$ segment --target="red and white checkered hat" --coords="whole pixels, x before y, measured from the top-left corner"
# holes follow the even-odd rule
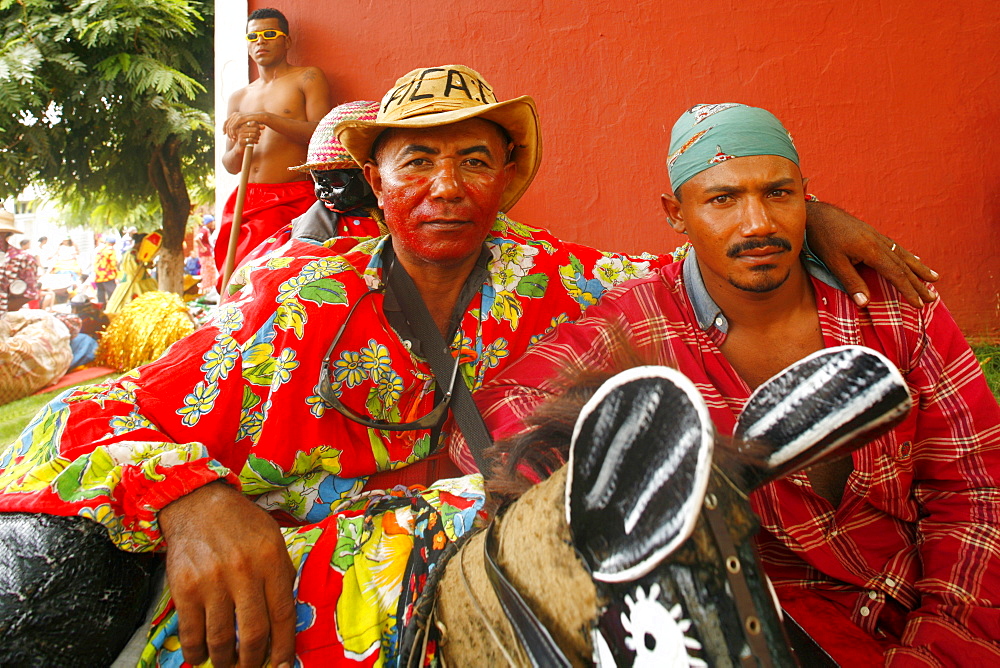
[[[312,170],[355,169],[360,168],[335,135],[334,129],[338,123],[348,120],[375,121],[379,103],[375,101],[353,101],[335,107],[320,121],[309,142],[306,163],[289,169],[305,172]]]

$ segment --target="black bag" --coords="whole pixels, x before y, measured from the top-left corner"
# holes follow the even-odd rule
[[[26,513],[0,513],[0,666],[72,666],[91,667],[111,664],[143,620],[151,601],[159,557],[151,554],[137,554],[121,551],[111,541],[104,526],[82,517],[63,517]]]

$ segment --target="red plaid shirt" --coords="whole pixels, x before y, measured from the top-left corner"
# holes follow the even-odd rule
[[[917,310],[900,301],[893,289],[872,271],[863,274],[873,293],[869,307],[859,311],[844,292],[812,277],[825,345],[859,344],[881,351],[903,371],[915,406],[903,424],[852,454],[854,467],[838,508],[815,492],[803,470],[756,491],[751,500],[763,523],[759,543],[762,560],[779,593],[807,588],[851,611],[850,620],[889,647],[885,658],[890,665],[1000,664],[1000,552],[1000,408],[988,388],[979,365],[941,300]],[[521,421],[543,398],[557,391],[560,371],[574,362],[592,369],[608,369],[616,339],[608,333],[608,321],[621,326],[630,341],[658,363],[673,365],[691,378],[704,396],[719,432],[729,434],[751,391],[719,351],[728,323],[711,300],[696,312],[679,263],[610,291],[575,324],[563,325],[477,395],[477,401],[497,439],[521,430]]]

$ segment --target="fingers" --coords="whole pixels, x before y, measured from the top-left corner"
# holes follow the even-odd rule
[[[250,121],[243,126],[246,131],[246,136],[256,141],[256,139],[260,137],[261,131],[260,127],[255,121]]]
[[[177,586],[170,586],[177,613],[179,638],[185,662],[194,665],[200,665],[211,658],[213,665],[222,668],[236,664],[236,630],[234,624],[234,604],[224,589],[189,586],[194,577],[180,577]]]
[[[911,272],[906,264],[899,256],[900,248],[897,244],[895,251],[890,250],[894,243],[884,236],[882,252],[865,261],[900,292],[900,296],[909,304],[918,308],[923,305],[921,292],[926,290],[919,278]]]
[[[234,606],[232,600],[227,596],[221,596],[206,610],[205,629],[205,644],[214,667],[225,668],[236,664],[236,628],[234,624]],[[182,639],[182,649],[184,644]]]
[[[857,271],[854,265],[849,261],[843,259],[837,260],[830,259],[827,263],[828,268],[838,279],[857,306],[862,307],[866,306],[870,300],[868,287]]]
[[[235,142],[237,138],[240,129],[243,124],[242,115],[240,114],[233,114],[224,122],[223,131],[231,140]]]
[[[923,281],[934,282],[940,278],[939,274],[924,264],[920,258],[901,246],[897,245],[895,252],[909,268],[912,271]]]
[[[177,550],[167,549],[167,579],[178,620],[178,634],[185,662],[194,665],[199,665],[210,659],[206,642],[206,603],[203,596],[203,592],[197,583],[198,578],[192,568],[193,563]]]
[[[178,633],[185,662],[194,665],[200,665],[208,660],[209,656],[205,640],[205,610],[200,604],[189,604],[175,594],[174,599],[178,620]]]
[[[842,255],[832,255],[825,260],[828,267],[840,281],[854,302],[860,307],[866,306],[870,300],[870,290],[853,266],[853,261],[861,261],[876,271],[899,291],[901,298],[914,307],[918,308],[935,300],[937,296],[923,283],[921,274],[916,272],[914,263],[931,273],[917,258],[884,235],[876,234],[863,246],[856,247],[857,257],[850,259]]]
[[[276,668],[280,668],[284,665],[290,666],[294,664],[295,651],[296,612],[293,592],[295,572],[290,560],[285,559],[287,568],[275,569],[283,573],[265,583],[265,593],[270,620],[271,640],[270,663]]]
[[[937,280],[938,274],[925,265],[913,254],[887,237],[882,238],[887,247],[886,257],[891,261],[893,265],[885,264],[885,271],[880,267],[875,267],[901,294],[905,301],[915,308],[919,308],[937,299],[937,295],[925,285],[924,280]]]
[[[267,652],[270,625],[267,607],[263,590],[259,585],[252,590],[244,592],[240,597],[239,604],[236,609],[236,617],[239,639],[239,666],[262,666]]]
[[[261,666],[268,655],[268,647],[270,643],[270,661],[272,666],[293,665],[295,658],[295,641],[296,619],[293,589],[295,571],[282,544],[274,559],[268,560],[279,565],[268,570],[267,574],[240,590],[236,612],[239,647],[239,666]]]
[[[269,639],[271,647],[271,666],[293,665],[295,654],[295,609],[292,589],[293,577],[274,575],[264,587],[257,581],[239,587],[235,596],[236,602],[222,590],[208,592],[219,594],[202,606],[200,601],[174,595],[178,618],[180,643],[185,662],[198,666],[210,658],[213,665],[221,668],[237,665],[237,650],[240,666],[262,666],[268,654]]]
[[[253,144],[257,144],[261,133],[261,130],[257,123],[253,121],[249,121],[241,127],[239,134],[241,145],[245,146]]]
[[[236,113],[232,115],[224,122],[223,131],[231,141],[240,145],[245,145],[248,143],[255,143],[260,134],[260,126],[257,121],[249,119],[249,115]],[[249,137],[249,142],[245,141]]]

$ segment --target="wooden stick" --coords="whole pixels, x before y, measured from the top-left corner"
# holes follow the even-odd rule
[[[224,298],[230,279],[235,268],[235,259],[247,187],[253,155],[254,144],[248,143],[245,147],[237,195],[224,266],[222,284],[222,292],[220,296],[220,300]]]

